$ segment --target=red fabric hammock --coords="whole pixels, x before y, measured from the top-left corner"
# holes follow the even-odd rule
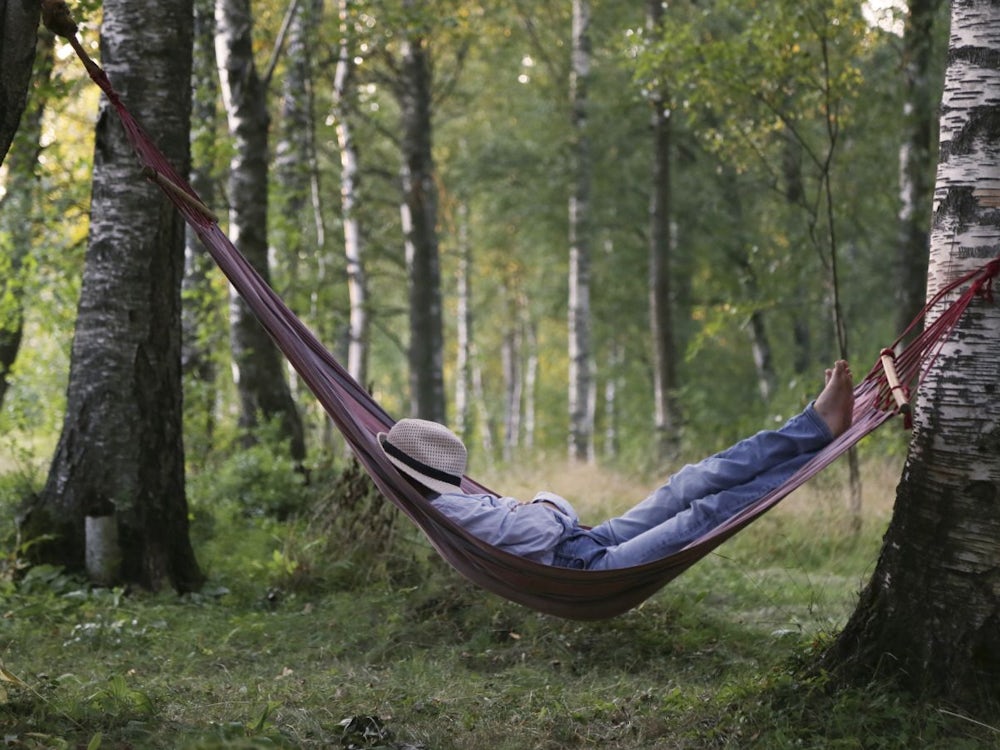
[[[382,493],[417,524],[443,558],[475,584],[535,610],[570,619],[593,620],[612,617],[633,608],[770,508],[895,414],[909,415],[909,388],[922,382],[948,335],[970,303],[979,295],[991,296],[993,279],[1000,273],[1000,257],[952,281],[936,295],[856,387],[853,425],[782,485],[688,547],[663,559],[634,567],[603,571],[579,571],[543,565],[492,547],[448,520],[395,471],[378,446],[376,433],[388,430],[394,421],[347,372],[266,283],[221,230],[217,222],[182,176],[178,175],[122,103],[103,70],[92,62],[73,37],[69,37],[92,78],[110,99],[149,178],[157,183],[200,237],[210,254],[328,413]],[[462,485],[468,492],[489,491],[467,476]],[[903,339],[932,318],[918,335],[895,354]],[[964,286],[964,290],[951,300],[952,294]]]

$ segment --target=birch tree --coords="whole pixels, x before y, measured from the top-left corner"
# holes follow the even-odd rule
[[[180,291],[183,269],[184,224],[172,206],[141,175],[139,165],[107,100],[102,98],[96,133],[89,239],[72,348],[65,420],[44,490],[26,511],[21,531],[25,538],[54,537],[32,549],[43,559],[75,569],[89,568],[92,578],[105,585],[129,582],[155,590],[167,583],[182,592],[197,588],[202,578],[189,541],[181,426]],[[192,31],[192,0],[165,0],[154,4],[133,0],[105,0],[101,30],[101,60],[105,69],[171,162],[182,171],[188,168]]]
[[[442,422],[446,422],[443,367],[443,333],[439,251],[437,232],[437,190],[434,180],[434,163],[432,149],[432,82],[430,43],[422,28],[422,19],[415,12],[402,38],[399,65],[399,76],[396,82],[399,105],[402,155],[401,182],[403,194],[401,213],[409,290],[410,338],[408,349],[412,416]],[[417,6],[414,0],[404,0],[404,8],[412,12]]]
[[[364,257],[364,238],[359,211],[359,199],[360,161],[351,118],[354,108],[356,89],[355,85],[354,42],[350,18],[351,0],[339,0],[338,11],[340,38],[334,80],[331,113],[335,125],[341,165],[340,192],[349,304],[347,367],[350,374],[360,383],[364,384],[368,376],[368,338],[369,326],[368,303],[368,288]]]
[[[649,309],[651,340],[653,352],[653,382],[654,412],[657,458],[662,461],[676,454],[679,444],[680,410],[675,394],[678,386],[671,291],[672,283],[671,254],[671,191],[670,180],[671,116],[669,99],[664,82],[658,81],[649,89],[650,119],[653,147],[649,216]],[[646,31],[652,37],[658,37],[662,32],[664,3],[660,0],[647,0]]]
[[[201,437],[209,444],[214,431],[214,408],[216,400],[217,350],[224,342],[224,335],[219,333],[223,317],[224,299],[218,299],[212,287],[211,275],[214,264],[194,230],[187,226],[185,237],[185,270],[182,288],[183,298],[182,324],[183,330],[182,365],[185,378],[185,412],[187,420],[198,422],[200,429],[190,429],[188,435]],[[192,73],[192,125],[191,132],[192,168],[189,178],[191,185],[207,205],[214,205],[218,192],[213,167],[218,146],[216,142],[217,102],[219,91],[214,44],[214,0],[194,0],[194,47]]]
[[[460,199],[456,212],[457,220],[458,265],[457,272],[455,324],[456,328],[455,399],[455,431],[465,442],[469,441],[471,430],[471,399],[473,330],[474,330],[472,276],[472,255],[469,234],[468,203]]]
[[[253,55],[253,21],[249,0],[216,0],[216,53],[224,102],[233,145],[228,186],[229,198],[229,232],[232,240],[266,281],[270,281],[268,258],[268,168],[269,118],[266,99],[266,84],[257,71]],[[305,457],[303,426],[286,380],[283,361],[276,347],[253,316],[245,302],[232,292],[230,302],[230,333],[235,377],[240,400],[240,426],[250,431],[257,426],[260,417],[277,420],[283,437],[288,440],[292,458],[298,461]]]
[[[573,0],[571,69],[570,76],[572,186],[569,201],[569,299],[568,303],[569,405],[569,454],[572,459],[590,461],[594,460],[593,421],[593,395],[590,311],[590,206],[591,178],[587,115],[587,88],[591,64],[589,28],[590,18],[589,0]]]
[[[285,258],[289,267],[289,288],[294,289],[304,285],[299,260],[321,254],[322,224],[318,221],[313,187],[316,169],[313,84],[315,32],[323,10],[316,0],[297,1],[289,4],[282,27],[287,39],[285,43],[283,74],[280,86],[279,126],[274,158],[277,218],[269,234],[273,258]],[[278,47],[284,37],[280,34],[272,55],[267,75],[271,75],[282,52]],[[315,319],[315,290],[311,295],[310,313]]]
[[[995,509],[1000,495],[1000,374],[1000,305],[986,298],[969,307],[918,394],[913,432],[893,514],[877,566],[850,621],[827,656],[827,665],[849,677],[888,673],[917,690],[947,696],[952,703],[1000,696],[1000,521]],[[940,123],[940,153],[933,202],[927,294],[933,294],[951,279],[997,256],[1000,232],[996,218],[1000,205],[1000,157],[996,145],[1000,137],[1000,6],[987,0],[958,0],[951,5],[951,31]]]
[[[505,461],[510,461],[521,437],[521,425],[523,390],[522,338],[519,317],[517,310],[520,306],[516,295],[512,295],[508,304],[513,308],[508,316],[509,323],[505,328],[501,345],[501,362],[504,386],[504,430],[503,457]]]

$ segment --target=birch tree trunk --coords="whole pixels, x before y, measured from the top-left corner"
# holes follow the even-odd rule
[[[182,338],[182,370],[185,376],[185,413],[188,420],[198,420],[198,426],[191,425],[188,435],[196,435],[210,445],[214,431],[217,390],[217,349],[223,345],[219,331],[223,331],[223,300],[218,298],[210,281],[215,265],[195,232],[187,226],[185,238],[185,269],[183,285]],[[194,46],[192,80],[192,120],[191,135],[192,167],[189,179],[193,188],[209,206],[214,204],[217,193],[215,176],[212,172],[216,154],[217,101],[219,92],[214,43],[214,0],[194,0]]]
[[[931,79],[934,23],[941,0],[910,0],[904,28],[902,57],[906,95],[903,115],[904,139],[900,149],[900,189],[899,232],[896,263],[897,329],[902,331],[923,307],[926,284],[929,211],[933,188],[932,158],[936,120],[934,86]]]
[[[24,319],[24,264],[31,251],[33,220],[38,189],[38,158],[41,151],[42,120],[45,109],[44,90],[52,74],[54,37],[52,33],[43,30],[38,37],[37,71],[34,80],[34,93],[24,113],[7,160],[8,175],[5,194],[0,204],[0,407],[3,402],[9,383],[9,374],[19,352],[23,335]]]
[[[590,246],[589,205],[591,189],[591,171],[587,116],[587,94],[591,57],[589,30],[590,16],[589,0],[572,0],[572,53],[570,79],[570,90],[572,137],[571,153],[573,178],[569,206],[569,298],[568,302],[569,408],[569,455],[571,459],[592,461],[594,457],[591,363],[592,358],[590,320]]]
[[[437,222],[437,197],[432,150],[432,116],[430,50],[427,39],[411,29],[407,31],[402,41],[398,91],[401,116],[402,156],[401,180],[403,195],[401,214],[409,288],[410,337],[409,346],[409,368],[412,416],[444,423],[446,419],[443,368],[443,331]],[[404,6],[410,10],[414,5],[414,0],[404,0]]]
[[[788,204],[795,207],[802,206],[805,190],[802,171],[802,144],[792,134],[786,134],[782,139],[782,149],[781,170],[783,194]],[[814,368],[813,341],[812,325],[808,314],[797,315],[792,324],[793,356],[793,370],[797,376],[805,376]]]
[[[281,81],[279,137],[275,146],[274,166],[277,201],[277,221],[269,233],[269,240],[272,244],[271,258],[285,258],[289,268],[290,288],[297,288],[302,280],[301,259],[314,256],[319,249],[311,236],[311,196],[312,176],[315,172],[312,37],[321,12],[314,0],[292,3],[286,12],[287,32],[284,72]],[[305,273],[311,278],[314,273],[311,266]],[[280,50],[275,50],[272,61]]]
[[[229,180],[229,232],[232,240],[266,281],[270,280],[268,257],[268,116],[264,83],[257,72],[253,56],[252,35],[253,24],[249,0],[216,0],[216,52],[224,103],[233,144]],[[286,381],[283,361],[276,347],[256,320],[243,300],[231,292],[230,301],[230,328],[234,375],[240,399],[240,426],[250,431],[257,426],[260,417],[277,420],[283,437],[289,441],[290,455],[298,462],[306,456],[302,422]]]
[[[349,301],[349,314],[347,367],[349,372],[359,383],[364,384],[368,376],[368,344],[369,336],[368,287],[364,261],[364,238],[359,213],[359,186],[360,172],[358,151],[355,146],[351,121],[355,97],[353,52],[349,16],[350,0],[339,0],[340,38],[338,58],[335,74],[331,110],[335,123],[341,166],[340,184],[341,188],[341,208]]]
[[[494,418],[490,410],[485,391],[483,379],[482,367],[478,357],[476,348],[473,344],[470,354],[473,362],[472,371],[472,388],[477,410],[477,415],[479,427],[480,444],[489,466],[494,452],[494,442],[493,438],[494,426]]]
[[[620,440],[619,425],[620,421],[618,399],[622,377],[621,370],[625,360],[624,353],[624,347],[621,341],[616,338],[612,343],[608,366],[608,373],[604,388],[604,441],[603,454],[605,459],[609,461],[616,459],[619,453]]]
[[[468,204],[461,200],[457,208],[458,224],[457,230],[458,238],[459,263],[457,275],[456,308],[456,346],[457,352],[455,386],[455,432],[467,443],[470,437],[471,417],[470,413],[472,364],[471,358],[473,325],[471,277],[471,248],[468,229]]]
[[[762,402],[767,403],[775,392],[777,380],[773,359],[773,352],[765,314],[758,302],[761,298],[757,272],[739,228],[744,220],[743,203],[738,189],[737,175],[724,172],[721,176],[723,194],[732,218],[733,233],[727,244],[726,255],[728,266],[734,270],[740,286],[742,299],[748,300],[752,309],[744,325],[749,339],[757,384],[757,390]],[[796,173],[793,169],[792,174],[786,175],[790,189]]]
[[[892,519],[876,569],[850,621],[825,660],[848,677],[887,672],[914,689],[947,696],[950,703],[974,702],[984,696],[994,704],[1000,694],[1000,519],[996,511],[1000,489],[1000,305],[986,298],[973,304],[955,330],[918,395],[914,429]],[[948,65],[941,111],[940,158],[934,195],[928,295],[959,274],[997,255],[1000,159],[996,145],[1000,138],[1000,5],[984,0],[959,0],[953,3]]]
[[[511,322],[504,334],[501,350],[501,357],[504,382],[504,432],[503,457],[505,461],[510,461],[519,443],[521,431],[521,414],[522,392],[521,337],[518,324],[519,320],[515,301],[509,301],[511,312],[508,318]]]
[[[36,550],[43,559],[80,570],[86,557],[116,561],[110,582],[128,582],[156,590],[166,582],[182,592],[198,587],[202,579],[189,542],[182,441],[180,288],[183,274],[184,224],[172,206],[141,176],[139,166],[109,103],[103,97],[96,135],[89,239],[72,349],[65,421],[45,487],[38,501],[25,514],[22,534],[28,539],[48,531],[58,538]],[[131,108],[182,174],[188,168],[192,29],[192,0],[165,0],[152,4],[135,0],[104,0],[101,33],[101,62]],[[85,518],[112,517],[112,531],[101,548],[86,548]]]
[[[471,273],[472,259],[471,243],[468,234],[468,205],[462,201],[458,208],[458,227],[459,263],[457,286],[456,335],[457,342],[455,403],[456,411],[456,431],[470,447],[473,443],[474,434],[478,428],[478,444],[488,462],[493,458],[493,419],[488,407],[483,385],[481,365],[474,340],[475,320],[473,313],[473,293]]]
[[[678,387],[673,313],[671,254],[672,250],[670,165],[671,125],[668,98],[662,90],[654,90],[650,95],[652,140],[653,148],[649,216],[649,311],[653,356],[653,383],[656,459],[663,462],[675,456],[679,448],[679,434],[682,417],[675,394]],[[651,39],[662,34],[663,0],[647,0],[646,27]]]
[[[773,352],[763,310],[755,308],[751,312],[746,325],[757,382],[758,395],[764,403],[768,403],[776,390],[777,376],[773,362]],[[739,271],[739,281],[746,299],[751,300],[760,299],[759,289],[752,261],[743,247],[737,247],[732,249],[731,266]],[[734,196],[730,205],[734,206],[737,213],[741,211],[738,197]]]
[[[536,417],[537,408],[536,399],[539,365],[539,360],[537,326],[531,315],[530,311],[526,311],[526,319],[524,323],[526,355],[524,379],[524,449],[529,452],[534,449],[537,422]]]
[[[751,342],[751,350],[757,378],[758,392],[762,402],[768,403],[773,395],[776,387],[777,374],[774,369],[772,352],[763,314],[760,310],[754,310],[751,314],[747,324],[749,337]]]
[[[16,131],[26,104],[36,48],[36,32],[39,24],[40,6],[38,2],[21,0],[0,0],[0,163],[3,163]]]

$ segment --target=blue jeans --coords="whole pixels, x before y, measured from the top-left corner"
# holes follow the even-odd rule
[[[591,529],[581,529],[561,542],[555,549],[554,565],[580,569],[607,569],[628,567],[663,558],[683,548],[734,515],[784,482],[833,438],[829,429],[811,405],[779,429],[760,432],[715,455],[681,469],[647,498],[620,517],[611,519]]]

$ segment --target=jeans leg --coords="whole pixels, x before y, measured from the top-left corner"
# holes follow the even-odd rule
[[[784,482],[813,456],[816,452],[807,452],[794,457],[777,466],[772,467],[745,484],[697,499],[681,512],[658,525],[620,544],[607,547],[602,554],[597,555],[588,563],[590,569],[606,569],[628,567],[663,558],[687,546]]]
[[[781,482],[769,481],[769,473],[793,459],[806,454],[810,456],[830,442],[832,434],[811,403],[804,411],[793,417],[781,429],[762,431],[741,441],[729,448],[696,464],[686,466],[671,476],[668,482],[622,516],[608,520],[591,530],[590,535],[607,545],[621,544],[657,527],[688,509],[695,501],[746,485],[752,492],[758,485],[766,487],[760,496]]]

